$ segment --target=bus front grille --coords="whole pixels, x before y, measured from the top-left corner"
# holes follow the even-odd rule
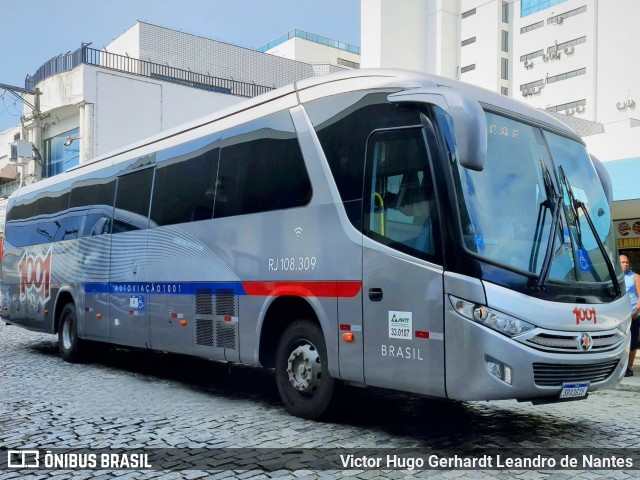
[[[595,383],[604,381],[611,375],[620,361],[616,359],[608,362],[578,365],[540,363],[533,363],[535,385],[541,386],[562,386],[563,383],[580,382],[588,382]]]
[[[553,334],[544,332],[527,339],[526,343],[538,349],[550,351],[572,353],[585,353],[580,347],[579,334],[574,332],[559,334],[560,333]],[[621,332],[608,333],[601,334],[591,334],[592,346],[589,352],[614,350],[626,339]]]

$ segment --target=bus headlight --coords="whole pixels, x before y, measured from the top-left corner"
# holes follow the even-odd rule
[[[482,305],[475,304],[458,298],[453,296],[449,296],[452,306],[459,314],[468,319],[484,325],[510,337],[516,336],[532,330],[535,326],[524,321]]]

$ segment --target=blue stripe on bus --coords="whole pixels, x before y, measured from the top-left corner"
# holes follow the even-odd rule
[[[85,293],[102,293],[125,294],[151,294],[174,295],[193,295],[202,290],[212,290],[212,293],[219,289],[231,290],[234,295],[247,295],[241,282],[199,282],[195,283],[191,282],[111,282],[109,283],[85,283]]]

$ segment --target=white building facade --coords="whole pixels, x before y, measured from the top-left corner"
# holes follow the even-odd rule
[[[612,178],[614,193],[613,218],[621,225],[618,247],[631,256],[633,264],[640,269],[640,235],[626,229],[625,224],[640,226],[640,109],[640,65],[633,51],[640,40],[640,31],[636,24],[640,14],[640,1],[633,0],[410,0],[401,2],[403,13],[389,13],[399,9],[400,2],[393,0],[362,0],[362,65],[409,68],[459,79],[518,99],[559,117],[582,135],[590,152],[603,161]],[[453,38],[458,52],[441,55],[442,64],[415,60],[443,54],[442,45],[451,43]],[[444,17],[433,16],[432,11],[445,10],[457,19],[453,23]],[[412,37],[409,32],[422,32]]]

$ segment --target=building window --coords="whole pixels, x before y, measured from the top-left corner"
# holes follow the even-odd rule
[[[538,12],[567,1],[568,0],[522,0],[521,5],[521,18],[532,14]]]
[[[586,74],[586,67],[580,69],[553,76],[547,77],[547,84],[554,83],[563,80]]]
[[[547,19],[547,24],[561,23],[567,18],[583,13],[587,11],[587,6],[583,6],[576,9],[560,14],[554,16]]]
[[[507,23],[509,23],[509,3],[503,0],[502,5],[502,22]]]
[[[523,34],[544,26],[544,21],[540,21],[533,24],[523,27],[520,29],[520,33]]]
[[[544,80],[540,79],[529,83],[520,85],[520,91],[524,92],[529,90],[533,88],[534,87],[542,87],[544,84]]]
[[[359,63],[340,58],[338,58],[337,61],[338,65],[340,65],[348,67],[353,69],[357,69],[361,68]]]
[[[79,134],[79,128],[74,129],[45,140],[45,160],[44,177],[50,177],[62,173],[73,167],[79,165],[80,139],[77,138]],[[68,145],[64,145],[70,137],[73,141]]]
[[[475,63],[461,68],[461,73],[465,73],[474,70],[476,67]]]
[[[462,41],[461,44],[461,46],[465,46],[476,42],[476,36],[472,37]]]
[[[508,80],[508,59],[506,58],[501,58],[501,78],[505,80]]]
[[[501,94],[505,96],[507,96],[509,95],[509,91],[507,87],[501,87]]]
[[[579,38],[565,42],[547,48],[547,52],[550,54],[554,52],[560,51],[560,52],[567,48],[586,42],[586,36],[584,36]]]
[[[586,99],[576,101],[567,103],[559,105],[547,107],[546,110],[550,112],[557,112],[564,111],[570,109],[577,109],[582,112],[582,108],[578,109],[578,107],[584,107],[586,104]]]
[[[537,50],[539,51],[532,52],[528,54],[523,55],[520,57],[520,61],[522,62],[533,59],[544,55],[544,50]]]
[[[462,16],[462,20],[463,19],[475,14],[476,13],[476,9],[474,8],[472,9],[462,13],[461,18]]]
[[[509,42],[509,38],[508,31],[503,30],[501,36],[501,48],[503,52],[508,52],[509,50],[508,46]]]

